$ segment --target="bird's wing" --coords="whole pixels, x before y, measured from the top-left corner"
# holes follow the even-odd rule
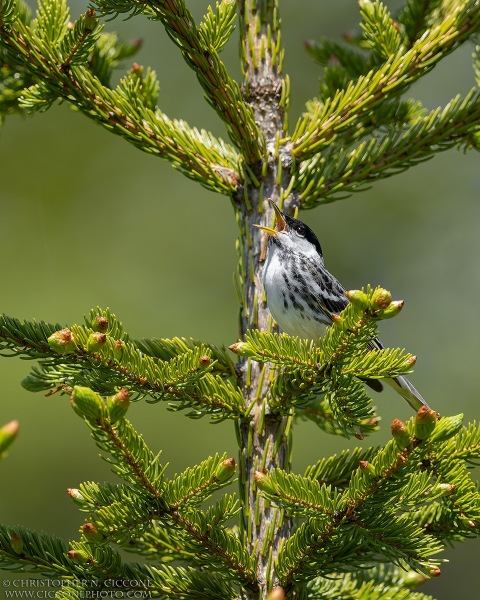
[[[317,287],[319,303],[318,307],[321,312],[332,322],[332,314],[338,314],[350,303],[345,294],[346,290],[338,280],[325,268],[319,269],[317,268],[310,274]],[[369,342],[368,349],[384,349],[384,344],[377,338]]]
[[[330,323],[332,320],[332,314],[338,314],[346,307],[349,302],[345,294],[345,289],[340,283],[329,271],[324,268],[319,269],[317,264],[311,263],[307,265],[310,277],[310,280],[313,284],[312,288],[315,290],[315,295],[318,301],[317,307],[327,318]]]

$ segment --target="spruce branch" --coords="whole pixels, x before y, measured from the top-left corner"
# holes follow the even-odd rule
[[[364,406],[358,407],[364,415],[364,418],[361,417],[359,422],[349,427],[345,428],[345,410],[340,411],[340,418],[338,418],[338,411],[331,406],[329,402],[330,398],[321,395],[315,396],[302,406],[302,409],[296,413],[296,417],[302,420],[307,420],[311,421],[324,432],[333,435],[340,435],[349,438],[352,436],[362,441],[367,435],[379,430],[379,418],[373,415],[372,409],[370,405],[371,400],[357,388],[355,388],[356,393],[361,393],[360,400]]]
[[[5,569],[37,571],[48,576],[66,580],[73,578],[72,584],[64,585],[55,597],[69,599],[78,594],[89,592],[101,593],[118,592],[114,582],[122,580],[123,584],[122,590],[142,592],[161,598],[234,598],[233,588],[220,576],[190,568],[165,566],[157,567],[122,562],[119,554],[106,545],[93,545],[83,542],[73,542],[69,551],[62,541],[57,538],[45,534],[39,535],[22,528],[10,528],[1,526],[0,531],[0,563]]]
[[[388,127],[387,134],[367,139],[354,146],[325,152],[305,161],[300,167],[296,186],[300,193],[303,207],[309,208],[319,203],[329,202],[354,191],[359,191],[370,185],[374,181],[404,171],[417,163],[428,160],[438,153],[463,143],[467,147],[471,145],[475,147],[480,125],[480,106],[479,93],[473,89],[466,97],[456,96],[443,109],[437,108],[425,116],[421,115],[413,118],[409,123]]]
[[[436,63],[465,41],[480,28],[480,8],[477,0],[466,0],[457,5],[450,5],[448,13],[444,14],[442,20],[434,24],[411,48],[404,51],[400,49],[368,76],[360,76],[357,81],[352,81],[347,89],[341,90],[324,104],[320,103],[300,119],[292,136],[292,153],[298,161],[306,160],[329,145],[355,122],[361,121],[366,115],[380,103],[397,96],[416,80],[434,67]],[[364,5],[372,4],[365,0]]]
[[[405,4],[396,15],[396,19],[400,26],[403,30],[404,36],[408,41],[409,47],[436,21],[442,18],[445,9],[441,0],[406,0]]]
[[[344,450],[337,456],[336,454],[326,459],[321,459],[315,464],[308,467],[305,473],[305,477],[316,480],[319,484],[323,484],[339,488],[345,488],[348,484],[353,474],[357,469],[360,461],[370,462],[380,448],[378,446],[365,449],[361,448],[356,448],[352,450]]]
[[[76,386],[72,395],[72,405],[92,430],[92,435],[100,449],[108,455],[116,473],[131,486],[131,490],[118,487],[116,491],[117,499],[110,504],[98,506],[98,492],[104,491],[94,487],[95,508],[92,522],[83,531],[84,536],[90,543],[92,536],[95,542],[111,539],[120,544],[127,544],[131,535],[138,535],[153,520],[159,520],[167,527],[174,526],[181,529],[187,536],[187,541],[194,546],[196,561],[217,562],[220,566],[229,570],[230,576],[250,587],[256,587],[252,559],[237,537],[219,523],[223,520],[233,515],[236,509],[230,502],[220,501],[219,507],[214,505],[204,513],[193,507],[227,484],[235,471],[235,461],[218,455],[205,461],[193,469],[189,469],[169,482],[164,483],[164,467],[124,417],[114,421],[112,417],[113,407],[111,402],[106,403],[90,389]],[[81,490],[71,495],[84,506],[92,503],[91,491],[86,485],[86,499]]]
[[[467,461],[468,464],[478,465],[480,461],[480,428],[474,421],[466,427],[460,430],[458,435],[455,439],[455,443],[451,441],[448,447],[448,451],[453,450],[455,458],[458,458]]]
[[[235,8],[235,4],[229,0],[225,0],[217,4],[217,18],[209,13],[199,29],[183,0],[168,0],[160,2],[153,0],[145,2],[118,0],[96,0],[95,4],[100,12],[105,15],[115,15],[121,13],[139,14],[147,8],[150,17],[161,21],[169,37],[179,48],[188,66],[193,69],[201,86],[205,92],[207,100],[226,125],[230,138],[248,164],[255,164],[261,160],[261,135],[253,117],[252,109],[244,102],[238,83],[230,77],[226,68],[218,53],[219,49],[231,32]]]
[[[38,82],[23,92],[21,106],[30,110],[45,110],[57,99],[64,99],[109,130],[123,137],[144,151],[155,154],[171,162],[186,175],[201,182],[204,186],[221,193],[231,193],[237,186],[239,179],[237,172],[238,159],[234,150],[222,141],[216,139],[209,133],[189,127],[183,120],[171,120],[157,108],[158,85],[153,71],[134,66],[115,89],[108,88],[91,68],[98,63],[99,51],[94,57],[94,49],[98,44],[101,29],[93,11],[88,11],[73,24],[73,29],[68,26],[68,12],[65,1],[47,0],[45,5],[40,5],[36,19],[31,25],[24,23],[4,4],[0,27],[2,43]],[[101,73],[104,77],[105,64],[100,61]]]
[[[308,517],[315,513],[319,516],[326,515],[331,517],[338,508],[335,491],[332,494],[332,489],[324,485],[320,485],[316,480],[296,474],[286,473],[280,469],[274,469],[266,475],[259,471],[256,475],[257,486],[264,493],[275,503],[283,508],[292,515],[303,517]]]
[[[76,568],[67,560],[67,548],[63,541],[57,537],[45,534],[38,534],[22,527],[9,527],[0,525],[0,564],[3,568],[14,571],[20,571],[27,567],[29,571],[45,573],[52,577],[61,577],[70,575]]]
[[[285,334],[278,335],[264,332],[248,331],[244,342],[238,342],[230,346],[231,351],[262,363],[271,363],[281,366],[281,370],[271,373],[272,380],[267,396],[271,409],[288,415],[293,407],[300,412],[305,410],[309,417],[313,417],[313,404],[320,408],[316,397],[321,391],[331,410],[331,415],[322,414],[321,410],[316,414],[317,420],[328,421],[325,429],[348,436],[352,434],[360,436],[375,429],[376,423],[375,414],[370,406],[371,402],[362,385],[355,377],[365,380],[380,378],[389,378],[410,372],[416,358],[400,349],[391,350],[374,348],[372,342],[377,334],[377,321],[394,316],[401,310],[402,302],[392,302],[390,293],[380,288],[373,289],[368,287],[366,292],[357,290],[346,293],[351,301],[340,315],[336,315],[332,327],[327,328],[324,338],[317,343],[291,338]]]
[[[394,439],[385,446],[359,461],[359,467],[352,472],[348,487],[340,494],[334,489],[328,498],[329,488],[323,486],[312,487],[308,480],[296,477],[293,483],[285,481],[285,475],[273,472],[263,476],[264,484],[261,490],[274,500],[278,499],[288,510],[301,511],[307,519],[285,545],[279,558],[278,570],[286,569],[280,579],[288,589],[290,577],[297,577],[287,566],[293,567],[295,554],[300,558],[304,552],[306,557],[296,563],[303,570],[329,573],[330,565],[335,564],[338,570],[343,560],[330,545],[334,539],[347,552],[354,552],[347,560],[355,560],[356,553],[368,562],[370,552],[378,552],[395,561],[401,556],[404,564],[428,573],[436,569],[435,564],[427,558],[440,550],[439,540],[466,539],[479,525],[478,515],[480,496],[460,461],[451,461],[444,449],[445,444],[457,444],[461,429],[458,425],[462,418],[439,418],[425,407],[407,425],[393,422],[392,429]],[[458,525],[455,531],[446,527],[447,513],[457,515]],[[356,540],[357,546],[349,547],[348,541],[339,542],[343,527],[347,529],[349,541]],[[339,520],[333,527],[329,520],[329,515]],[[320,505],[323,509],[323,519],[316,514]],[[457,503],[456,496],[457,485],[459,496],[464,500]],[[337,503],[333,511],[327,500]],[[320,474],[328,462],[319,465]]]
[[[24,387],[32,391],[48,390],[69,392],[75,385],[91,386],[100,393],[113,393],[124,386],[141,398],[148,394],[153,402],[162,400],[170,403],[173,410],[189,410],[188,416],[195,418],[208,414],[216,421],[241,415],[244,411],[244,401],[241,392],[227,379],[232,373],[232,366],[224,351],[214,346],[209,346],[196,341],[152,339],[140,341],[138,346],[124,333],[121,325],[110,312],[98,310],[91,313],[85,326],[76,325],[69,329],[42,322],[22,322],[4,315],[0,317],[0,349],[12,356],[21,354],[30,358],[41,359],[39,364],[23,382]],[[98,331],[97,317],[107,321],[106,330]]]
[[[368,580],[363,576],[364,568],[351,573],[340,573],[335,576],[326,578],[316,578],[307,584],[308,598],[314,600],[320,600],[326,597],[338,597],[347,600],[407,600],[434,600],[431,596],[416,592],[411,589],[425,582],[427,578],[412,572],[407,572],[397,567],[397,569],[380,566],[368,569]]]
[[[191,539],[196,545],[197,559],[206,564],[214,562],[220,569],[228,571],[230,578],[240,583],[251,592],[258,592],[259,585],[255,570],[255,557],[251,555],[236,535],[224,527],[219,526],[214,522],[209,522],[208,515],[194,509],[180,512],[172,512],[170,516],[174,524],[188,533]]]
[[[137,490],[141,494],[145,493],[154,498],[160,498],[163,487],[163,476],[165,469],[159,461],[159,456],[155,456],[129,422],[122,417],[118,420],[114,419],[114,406],[111,401],[105,403],[101,397],[88,388],[77,386],[73,389],[71,400],[72,406],[79,415],[85,419],[99,448],[109,456],[109,460],[114,466],[114,472]]]
[[[164,565],[159,568],[151,567],[152,585],[147,592],[155,593],[157,597],[166,600],[173,598],[185,599],[190,598],[198,600],[217,600],[220,598],[227,600],[235,600],[237,597],[235,589],[225,577],[207,572],[203,572],[197,569]]]
[[[392,439],[382,447],[356,449],[316,461],[303,475],[291,473],[291,442],[294,417],[310,419],[326,433],[361,438],[379,426],[363,382],[410,373],[416,358],[402,350],[376,348],[377,322],[398,314],[403,305],[382,288],[348,291],[349,304],[319,341],[309,342],[276,334],[261,287],[262,239],[253,224],[271,225],[271,199],[291,214],[294,207],[311,208],[411,166],[451,146],[479,147],[479,97],[477,92],[455,97],[446,107],[426,113],[419,102],[401,98],[402,92],[480,29],[480,1],[408,0],[394,18],[380,1],[361,0],[362,33],[350,39],[351,48],[327,40],[308,43],[308,51],[325,69],[318,99],[309,102],[291,137],[288,132],[289,78],[283,75],[283,51],[278,0],[218,1],[197,25],[183,0],[97,0],[103,15],[145,15],[160,22],[197,77],[209,102],[225,124],[232,144],[165,115],[159,107],[159,86],[154,70],[134,64],[114,86],[110,84],[113,69],[139,49],[139,42],[125,44],[103,29],[91,8],[72,24],[65,0],[42,0],[33,21],[21,0],[0,0],[0,113],[41,111],[62,100],[142,150],[166,159],[192,179],[231,198],[240,230],[237,288],[241,308],[239,341],[230,348],[240,357],[236,366],[225,348],[186,338],[132,340],[110,310],[93,309],[81,325],[64,326],[0,316],[0,353],[39,361],[22,385],[36,391],[71,393],[72,408],[85,420],[99,449],[122,481],[118,484],[85,482],[67,492],[86,517],[77,540],[68,547],[52,536],[33,534],[24,529],[0,528],[0,564],[3,568],[32,570],[71,581],[56,596],[68,599],[94,591],[111,592],[114,579],[130,582],[127,590],[167,598],[275,600],[337,597],[361,600],[427,600],[411,590],[440,573],[438,553],[447,545],[480,533],[480,495],[471,478],[469,468],[480,462],[480,433],[476,424],[463,428],[462,415],[442,417],[425,406],[409,422],[393,421]],[[211,498],[234,480],[235,460],[218,453],[168,479],[162,462],[125,417],[132,401],[147,396],[150,402],[167,401],[173,410],[186,409],[192,419],[209,414],[214,422],[233,418],[239,446],[239,496],[227,493]],[[243,82],[235,82],[218,56],[233,31],[238,7]],[[154,562],[150,565],[124,562],[114,545]],[[0,455],[16,434],[11,424],[0,430]],[[475,49],[474,68],[480,73],[480,52]]]
[[[440,551],[441,547],[432,536],[426,535],[406,513],[399,517],[392,511],[387,511],[383,502],[383,514],[379,514],[376,497],[394,492],[397,499],[407,485],[397,472],[404,471],[407,462],[417,457],[406,451],[401,452],[393,439],[387,446],[374,457],[369,467],[361,465],[352,476],[348,489],[336,497],[336,509],[329,518],[310,516],[286,543],[279,556],[277,568],[282,582],[288,588],[296,581],[310,577],[315,573],[328,573],[331,568],[339,569],[344,561],[350,563],[355,560],[372,561],[378,552],[393,560],[401,559],[404,564],[419,570],[433,568],[437,563],[429,561],[428,557]],[[415,494],[424,494],[425,486],[415,487]]]

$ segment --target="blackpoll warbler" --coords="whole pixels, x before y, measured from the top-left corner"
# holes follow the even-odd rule
[[[332,314],[338,314],[345,308],[349,301],[341,284],[325,267],[321,247],[316,235],[305,223],[283,214],[275,204],[271,201],[276,217],[276,228],[257,226],[268,234],[267,256],[263,271],[263,282],[266,294],[268,307],[274,319],[287,334],[315,341],[324,335],[326,326],[332,325]],[[416,410],[426,404],[421,395],[405,377],[401,376],[385,380]],[[365,382],[378,391],[382,389],[381,383],[376,379]],[[378,338],[371,342],[371,347],[380,349],[384,347]]]

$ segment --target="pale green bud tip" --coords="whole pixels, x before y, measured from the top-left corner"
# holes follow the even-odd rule
[[[238,342],[229,346],[229,349],[234,353],[249,357],[253,357],[256,356],[255,352],[251,349],[248,343],[244,342]]]
[[[76,348],[75,340],[73,335],[71,331],[67,328],[54,332],[47,340],[48,343],[51,349],[60,354],[66,354],[75,352]]]
[[[123,341],[119,339],[114,342],[114,355],[116,359],[121,359],[124,349],[125,345]]]
[[[406,427],[405,423],[400,420],[395,418],[392,423],[391,428],[391,432],[394,439],[398,447],[403,450],[409,447],[411,443],[411,439]]]
[[[364,440],[365,438],[365,436],[362,429],[360,428],[354,433],[354,437],[359,440]]]
[[[16,420],[12,420],[0,429],[0,455],[7,450],[17,436],[19,431],[19,422]]]
[[[218,467],[215,475],[215,479],[219,482],[224,482],[231,478],[235,472],[236,464],[234,458],[228,458],[221,463]]]
[[[90,558],[89,556],[85,551],[79,550],[71,550],[67,552],[67,557],[73,562],[83,564],[88,563]]]
[[[383,288],[379,288],[375,290],[372,296],[372,301],[378,308],[382,309],[386,309],[390,305],[392,301],[392,297],[390,292]]]
[[[93,352],[100,349],[106,342],[107,338],[107,334],[100,332],[96,332],[91,334],[87,340],[86,347],[87,352]]]
[[[367,461],[363,460],[359,461],[359,467],[362,472],[367,475],[374,477],[376,474],[375,468],[371,463]]]
[[[17,555],[19,555],[23,553],[24,546],[23,541],[19,534],[16,532],[12,532],[10,539],[10,543],[13,550]]]
[[[79,490],[75,488],[68,488],[67,491],[68,495],[71,497],[74,502],[82,506],[85,500],[83,496]]]
[[[273,588],[269,594],[268,595],[266,600],[286,600],[286,595],[285,590],[282,586],[278,586],[274,588]]]
[[[455,490],[456,489],[456,485],[452,484],[444,483],[443,484],[439,484],[436,486],[436,490],[441,491],[441,495],[444,496],[448,496],[452,494]]]
[[[140,77],[143,75],[143,67],[137,63],[135,61],[132,65],[131,69],[132,73]]]
[[[102,534],[93,523],[88,522],[82,525],[80,529],[80,533],[89,541],[101,541],[105,538]]]
[[[94,10],[90,8],[86,11],[85,16],[85,25],[88,30],[94,30],[97,25],[99,20],[96,14],[95,10]]]
[[[119,392],[110,398],[108,402],[109,419],[113,423],[124,417],[130,405],[131,401],[130,396],[128,392],[124,387]]]
[[[355,306],[363,310],[367,309],[369,305],[368,298],[366,294],[360,290],[351,290],[344,293],[350,302]]]
[[[71,404],[75,411],[81,416],[89,420],[101,420],[104,414],[105,405],[101,397],[89,388],[81,386],[75,386],[71,398]]]
[[[237,354],[241,354],[244,347],[248,345],[247,344],[243,342],[237,342],[230,345],[229,348],[231,351]]]
[[[461,521],[464,526],[470,529],[474,529],[477,527],[477,523],[467,517],[463,517],[465,518],[461,518]]]
[[[202,367],[208,367],[212,362],[212,358],[207,355],[203,355],[199,357],[199,362]]]
[[[439,567],[437,566],[435,566],[430,569],[428,575],[432,578],[441,576],[441,571]]]
[[[380,317],[382,319],[387,319],[392,318],[398,315],[402,309],[404,305],[403,299],[398,301],[392,301],[387,308],[382,311]]]
[[[415,418],[415,437],[419,440],[424,440],[428,438],[432,433],[435,428],[438,417],[437,413],[426,406],[422,406],[418,411]]]
[[[418,573],[412,571],[407,573],[404,579],[404,585],[410,589],[418,587],[428,581],[428,577],[419,573]]]
[[[397,32],[401,33],[401,29],[399,24],[397,20],[393,19],[390,19],[390,22],[396,30]]]
[[[92,328],[97,332],[102,332],[104,333],[108,330],[109,322],[107,318],[103,316],[97,315],[93,321],[92,322]]]
[[[260,471],[255,471],[254,475],[254,479],[259,489],[271,495],[276,495],[277,493],[275,486],[269,477],[264,473]]]

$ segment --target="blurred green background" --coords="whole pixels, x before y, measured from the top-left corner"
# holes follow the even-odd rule
[[[28,118],[10,117],[0,133],[1,281],[0,311],[16,317],[72,324],[97,305],[112,308],[133,337],[191,336],[227,346],[237,339],[237,309],[232,280],[236,259],[234,244],[237,233],[229,200],[209,193],[157,158],[144,154],[67,107],[58,105],[47,113]],[[468,421],[478,417],[477,373],[480,347],[478,304],[480,281],[478,259],[480,248],[480,174],[477,154],[449,151],[399,176],[376,183],[372,189],[302,215],[320,237],[328,266],[348,288],[379,283],[407,302],[401,317],[381,325],[384,343],[405,348],[419,356],[413,382],[435,409],[446,415],[464,412]],[[46,397],[25,392],[18,384],[33,364],[7,358],[0,360],[2,388],[0,423],[19,418],[22,433],[1,466],[0,519],[11,526],[18,523],[72,540],[84,519],[65,493],[83,481],[113,479],[107,464],[101,460],[84,424],[70,409],[67,396]],[[285,68],[292,80],[291,124],[295,122],[306,100],[316,94],[321,69],[304,53],[303,40],[327,35],[336,39],[359,22],[357,3],[347,0],[328,2],[300,0],[283,3]],[[106,24],[127,39],[143,37],[144,45],[135,61],[155,68],[161,83],[160,107],[168,114],[224,136],[224,128],[204,101],[193,73],[189,70],[159,24],[138,18]],[[227,422],[213,426],[206,420],[192,421],[160,404],[150,405],[142,402],[132,406],[129,416],[155,451],[162,448],[171,474],[217,451],[236,455],[233,427]],[[412,88],[412,95],[423,100],[428,109],[444,104],[458,92],[464,93],[475,84],[470,56],[473,46],[465,45]],[[454,598],[477,599],[479,543],[474,540],[446,553],[450,561],[442,567],[443,576],[421,589],[441,600]],[[295,428],[294,468],[300,471],[320,457],[360,443],[327,436],[310,424],[300,423]],[[410,418],[410,408],[392,391],[375,398],[384,423],[381,432],[363,442],[364,446],[387,441],[392,418]],[[234,40],[223,54],[233,73],[239,73]],[[207,2],[192,0],[188,3],[198,18],[204,13]],[[73,18],[86,9],[86,2],[71,3]]]

